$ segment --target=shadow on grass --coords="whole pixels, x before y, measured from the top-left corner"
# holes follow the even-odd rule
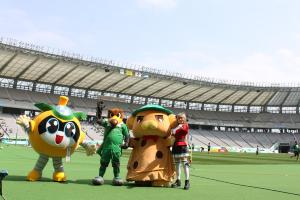
[[[151,187],[151,183],[137,184],[134,182],[125,182],[123,186],[113,186],[113,181],[111,180],[105,180],[104,186],[105,185],[110,185],[114,187],[126,187],[127,189],[140,188],[147,188]],[[79,179],[75,180],[68,180],[65,182],[59,182],[60,185],[61,184],[73,184],[88,185],[94,187],[100,187],[102,186],[93,185],[92,183],[92,179]],[[27,176],[20,176],[14,175],[10,175],[6,177],[5,177],[4,181],[21,182],[26,182],[30,183],[31,182],[27,180]],[[58,183],[58,182],[54,182],[52,179],[44,177],[42,177],[41,180],[34,182],[49,182]]]
[[[23,176],[11,175],[7,175],[9,176],[5,177],[4,181],[14,181],[23,182],[21,181],[27,182],[31,182],[27,180],[27,176]],[[53,182],[53,180],[49,178],[40,178],[42,179],[38,181],[42,182]]]
[[[219,182],[223,183],[237,186],[246,187],[250,188],[263,190],[275,192],[280,193],[291,195],[298,196],[300,196],[300,193],[296,193],[284,191],[270,188],[255,186],[243,184],[237,183],[232,182],[218,179],[211,178],[202,176],[192,175],[191,176],[203,179]]]
[[[65,182],[59,182],[62,184],[77,184],[88,185],[95,186],[92,183],[92,179],[80,179],[76,180],[68,180]],[[27,180],[27,176],[7,175],[9,176],[5,177],[4,181],[8,181],[23,182],[31,182]],[[41,180],[35,182],[55,182],[50,178],[42,177]],[[113,180],[105,180],[105,185],[112,185]]]

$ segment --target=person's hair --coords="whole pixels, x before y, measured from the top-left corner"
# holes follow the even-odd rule
[[[184,118],[184,121],[188,121],[187,120],[186,114],[182,112],[183,113],[178,113],[176,117],[176,118],[180,117]]]

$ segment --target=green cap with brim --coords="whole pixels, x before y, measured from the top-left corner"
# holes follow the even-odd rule
[[[154,110],[163,112],[169,115],[174,113],[170,110],[166,108],[165,108],[162,106],[154,104],[149,104],[147,105],[146,105],[136,110],[131,114],[134,116],[138,115],[136,114],[138,113],[149,110]]]
[[[60,118],[64,120],[70,120],[74,118],[75,117],[79,120],[86,120],[87,116],[84,112],[73,112],[69,107],[65,106],[54,106],[44,103],[36,103],[35,106],[40,109],[40,110],[44,112],[45,111],[52,111],[56,117]]]

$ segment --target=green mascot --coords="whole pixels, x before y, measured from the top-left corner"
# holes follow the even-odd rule
[[[123,185],[123,181],[120,176],[120,158],[122,153],[122,149],[128,148],[129,138],[129,132],[127,126],[123,122],[124,114],[123,110],[117,108],[109,109],[107,119],[102,119],[102,112],[104,105],[102,101],[97,102],[97,123],[104,127],[104,138],[102,143],[97,152],[101,157],[100,161],[99,176],[95,177],[91,182],[95,185],[101,185],[105,183],[103,177],[106,170],[111,160],[113,169],[114,176],[113,181],[113,185],[119,186]]]

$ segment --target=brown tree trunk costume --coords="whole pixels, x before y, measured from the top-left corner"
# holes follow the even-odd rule
[[[147,105],[133,112],[132,116],[127,121],[128,127],[133,131],[134,138],[131,138],[130,145],[133,149],[130,156],[127,167],[128,171],[126,181],[133,181],[140,185],[163,186],[168,186],[175,174],[172,155],[170,149],[172,145],[170,133],[171,128],[175,127],[176,118],[171,111],[161,106],[155,105]]]
[[[145,138],[135,139],[135,143],[134,148],[129,159],[127,169],[128,167],[127,181],[144,181],[146,182],[151,181],[155,185],[159,186],[160,185],[164,186],[171,181],[175,173],[174,168],[172,156],[169,147],[167,147],[167,139],[162,138],[157,136],[157,138]]]

